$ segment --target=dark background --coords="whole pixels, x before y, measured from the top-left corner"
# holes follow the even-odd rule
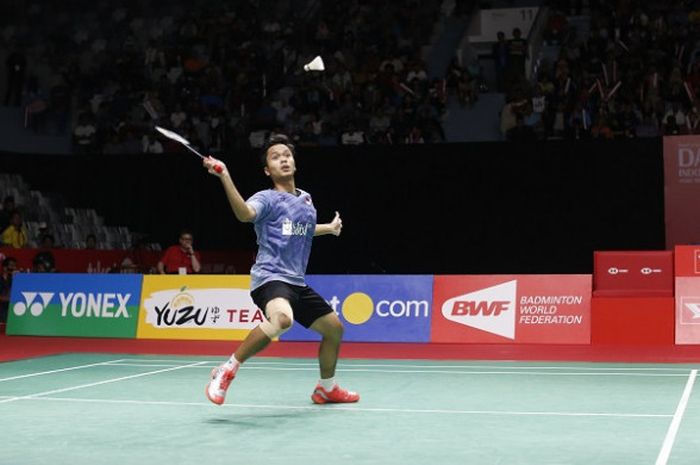
[[[344,226],[340,239],[330,236],[316,238],[308,271],[312,273],[472,274],[537,273],[591,273],[593,250],[651,250],[664,248],[663,167],[661,138],[605,141],[554,141],[515,144],[500,142],[403,146],[369,146],[298,149],[297,158],[297,187],[311,192],[321,222],[331,221],[335,210],[340,211]],[[179,229],[192,228],[198,249],[256,249],[253,225],[236,222],[219,181],[205,172],[197,158],[187,152],[167,155],[75,156],[0,154],[0,172],[21,173],[33,189],[61,194],[70,207],[95,208],[108,224],[127,226],[166,246],[176,242]],[[259,164],[257,151],[236,153],[223,158],[244,198],[269,185]]]

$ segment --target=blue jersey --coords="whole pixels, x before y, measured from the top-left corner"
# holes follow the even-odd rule
[[[298,195],[269,189],[255,194],[245,202],[256,211],[254,226],[257,237],[258,250],[255,263],[251,269],[251,291],[268,281],[279,280],[294,285],[305,286],[305,275],[316,225],[316,211],[309,193],[296,189]]]

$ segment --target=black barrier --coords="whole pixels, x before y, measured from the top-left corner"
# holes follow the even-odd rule
[[[335,209],[340,211],[344,224],[343,236],[316,238],[309,273],[475,274],[534,273],[591,273],[593,250],[651,250],[664,248],[662,139],[635,139],[609,141],[556,141],[528,144],[494,143],[316,148],[301,148],[297,155],[297,186],[311,192],[321,221],[331,221]],[[164,155],[74,156],[0,154],[0,172],[21,173],[34,189],[59,192],[71,206],[96,208],[108,223],[150,233],[153,239],[167,246],[176,241],[180,227],[192,228],[198,248],[256,248],[252,225],[236,223],[218,180],[204,171],[196,157],[186,153]],[[257,152],[249,151],[223,156],[244,198],[269,185],[259,165]]]

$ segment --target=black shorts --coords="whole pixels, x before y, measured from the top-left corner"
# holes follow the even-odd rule
[[[325,300],[309,286],[296,286],[280,281],[270,281],[258,287],[251,292],[251,296],[255,304],[266,314],[266,306],[269,301],[275,298],[284,298],[289,301],[293,311],[295,321],[296,321],[306,328],[310,327],[316,319],[325,315],[333,312],[333,310]]]

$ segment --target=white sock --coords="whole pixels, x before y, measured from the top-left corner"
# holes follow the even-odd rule
[[[237,371],[240,366],[240,362],[236,359],[234,354],[232,354],[230,358],[224,364],[233,369],[234,373]]]
[[[323,389],[327,391],[330,391],[335,387],[336,383],[334,376],[330,378],[326,379],[321,379],[320,378],[319,383]]]

